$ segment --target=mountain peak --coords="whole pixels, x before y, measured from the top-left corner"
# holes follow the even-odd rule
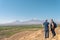
[[[17,22],[21,22],[18,20],[14,21]]]

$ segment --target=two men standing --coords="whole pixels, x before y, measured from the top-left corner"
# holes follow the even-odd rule
[[[53,37],[56,36],[55,29],[57,26],[57,24],[52,20],[54,19],[49,20],[52,22],[50,23],[49,24],[48,20],[44,20],[46,21],[43,23],[45,30],[45,38],[49,38],[49,27],[50,27]]]

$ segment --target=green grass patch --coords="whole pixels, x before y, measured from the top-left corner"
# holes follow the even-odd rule
[[[20,26],[0,26],[0,38],[10,37],[11,36],[16,33],[23,31],[27,31],[27,30],[31,31],[36,31],[43,28],[42,25],[22,25]],[[33,29],[34,29],[35,30],[33,30]]]

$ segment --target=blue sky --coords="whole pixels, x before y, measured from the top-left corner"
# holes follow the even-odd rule
[[[43,20],[52,18],[56,20],[60,20],[59,17],[60,19],[60,0],[0,0],[0,23],[2,23],[10,21],[20,20],[23,21],[32,19],[36,19]]]

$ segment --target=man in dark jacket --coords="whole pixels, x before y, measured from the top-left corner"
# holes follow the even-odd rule
[[[50,24],[51,30],[53,37],[56,36],[55,29],[57,26],[57,24],[52,20],[54,19],[51,19],[51,23]]]
[[[44,23],[43,23],[45,30],[45,38],[49,38],[49,23],[46,19]]]

